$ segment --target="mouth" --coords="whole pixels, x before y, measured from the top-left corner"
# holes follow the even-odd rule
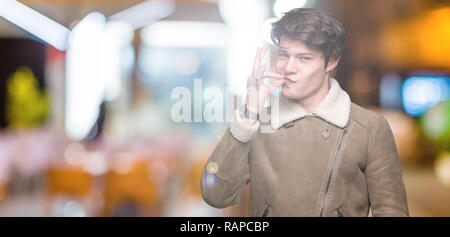
[[[285,82],[286,83],[290,84],[293,83],[295,82],[287,77],[284,78]]]
[[[289,87],[291,85],[289,84],[293,84],[295,82],[293,81],[292,80],[288,78],[284,78],[284,81],[283,86],[285,86]]]

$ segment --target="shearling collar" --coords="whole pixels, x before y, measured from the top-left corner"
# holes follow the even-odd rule
[[[349,95],[342,89],[336,79],[329,77],[329,84],[330,88],[328,93],[322,101],[314,110],[311,114],[308,114],[300,105],[297,101],[288,98],[281,92],[276,96],[272,96],[272,102],[279,100],[278,113],[276,113],[276,107],[271,109],[271,128],[277,129],[287,123],[308,115],[317,116],[332,124],[342,128],[347,125],[350,115],[351,103]]]

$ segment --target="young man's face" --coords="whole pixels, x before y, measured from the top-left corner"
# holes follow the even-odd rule
[[[316,94],[325,84],[326,75],[336,66],[333,62],[330,62],[328,68],[325,68],[323,54],[319,51],[310,48],[300,41],[291,39],[282,35],[280,40],[278,56],[276,62],[276,72],[285,76],[285,81],[282,87],[282,93],[287,97],[291,99],[302,100]]]

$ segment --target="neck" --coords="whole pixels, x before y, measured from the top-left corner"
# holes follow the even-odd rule
[[[307,98],[302,99],[298,101],[300,105],[306,112],[311,113],[313,112],[315,108],[319,105],[326,96],[328,94],[330,86],[328,82],[329,77],[328,73],[325,77],[324,83],[322,85],[314,95]]]

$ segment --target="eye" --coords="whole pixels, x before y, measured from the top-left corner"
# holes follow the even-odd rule
[[[301,59],[304,61],[308,61],[312,59],[309,57],[302,57]]]
[[[279,57],[286,58],[290,57],[286,54],[284,53],[279,53],[279,55],[278,53]]]

